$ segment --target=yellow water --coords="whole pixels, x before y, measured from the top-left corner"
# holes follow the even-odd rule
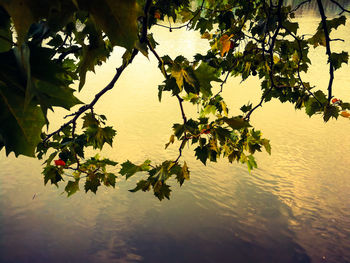
[[[99,189],[97,196],[81,191],[70,198],[60,195],[63,189],[43,185],[40,162],[26,157],[7,157],[1,152],[0,164],[0,262],[241,262],[342,262],[350,262],[350,198],[349,157],[350,149],[349,120],[342,118],[324,123],[321,116],[309,117],[302,111],[295,111],[291,104],[272,101],[255,112],[251,121],[272,143],[272,155],[257,153],[258,169],[249,174],[245,166],[238,164],[229,164],[225,159],[206,166],[195,160],[191,147],[186,150],[182,159],[188,163],[191,171],[191,179],[180,188],[173,183],[172,200],[160,202],[150,193],[139,193],[133,194],[128,192],[143,175],[136,176],[127,182],[120,178],[116,189]],[[128,159],[136,163],[148,159],[158,162],[167,159],[174,159],[177,155],[177,144],[164,151],[164,144],[168,141],[173,123],[182,122],[177,99],[164,93],[162,103],[158,103],[157,88],[163,79],[153,56],[146,58],[140,55],[124,73],[114,89],[103,97],[94,111],[107,115],[109,125],[113,125],[118,132],[113,148],[106,148],[102,154],[121,163]],[[209,45],[195,33],[183,30],[170,33],[163,28],[154,29],[155,38],[160,44],[158,54],[168,54],[173,57],[181,53],[190,60],[195,53],[204,52]],[[260,94],[258,79],[252,79],[242,83],[237,79],[230,79],[225,87],[223,95],[233,114],[238,114],[239,107],[249,101],[257,104]],[[120,62],[122,50],[115,50],[108,63],[97,69],[95,74],[89,74],[87,84],[79,98],[88,103],[95,93],[108,84]],[[304,78],[325,91],[328,84],[328,68],[324,49],[318,48],[312,51],[313,66]],[[334,87],[334,96],[350,102],[350,67],[346,66],[337,72]],[[343,38],[349,42],[332,42],[335,51],[342,49],[349,50],[350,30],[343,27],[333,38]],[[302,17],[302,33],[312,32],[317,25],[316,17]],[[53,122],[52,129],[59,126],[65,112],[58,111],[49,117]],[[185,104],[185,110],[188,116],[196,116],[196,108]]]

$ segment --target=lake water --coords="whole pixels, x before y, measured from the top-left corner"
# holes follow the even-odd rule
[[[101,188],[96,195],[82,190],[68,199],[62,189],[43,185],[41,162],[30,158],[0,155],[0,262],[332,262],[336,263],[350,262],[350,145],[350,120],[342,118],[324,123],[321,116],[309,117],[302,111],[295,111],[291,104],[273,101],[256,111],[252,117],[252,122],[272,143],[272,156],[262,153],[256,155],[259,168],[249,174],[245,165],[229,164],[225,159],[205,166],[194,158],[192,149],[186,149],[183,159],[189,164],[192,178],[180,188],[172,182],[172,199],[160,202],[150,193],[133,193],[128,192],[143,175],[137,175],[126,182],[123,178],[119,178],[116,189]],[[163,79],[157,68],[157,61],[152,57],[148,60],[140,55],[125,72],[115,88],[98,103],[95,112],[107,114],[109,121],[118,131],[113,148],[106,148],[101,154],[121,162],[128,159],[137,163],[149,158],[156,162],[177,157],[177,144],[164,151],[164,145],[170,136],[172,124],[182,120],[177,100],[166,93],[161,104],[157,99],[157,86]],[[160,43],[159,53],[174,56],[181,53],[190,58],[196,53],[205,51],[209,45],[195,33],[183,30],[170,33],[159,27],[154,32],[156,40]],[[224,88],[223,96],[235,115],[239,107],[249,100],[256,103],[261,92],[256,78],[240,84],[240,80],[231,79]],[[96,75],[90,74],[87,84],[80,97],[85,102],[90,101],[94,93],[106,85],[112,77],[122,51],[117,50],[107,64],[97,69]],[[325,90],[328,82],[325,52],[323,48],[318,48],[312,53],[313,65],[305,79]],[[336,72],[334,97],[350,101],[350,66]],[[349,50],[350,30],[342,27],[335,37],[342,37],[349,42],[331,42],[336,52],[342,48]],[[301,18],[304,33],[312,32],[317,25],[317,18],[311,15]],[[52,128],[58,127],[65,112],[58,111],[50,117],[54,122]],[[187,104],[185,110],[189,116],[196,114],[196,110]]]

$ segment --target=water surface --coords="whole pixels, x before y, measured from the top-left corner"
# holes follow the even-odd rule
[[[180,188],[173,182],[172,200],[160,202],[150,193],[133,193],[128,192],[143,175],[139,175],[126,182],[120,177],[116,189],[100,188],[97,195],[81,191],[69,198],[54,186],[43,186],[40,161],[24,157],[7,157],[1,152],[0,164],[0,262],[335,262],[350,262],[350,198],[349,157],[350,149],[349,120],[341,118],[337,121],[332,120],[325,124],[320,115],[310,119],[303,111],[295,111],[292,105],[272,101],[254,113],[252,120],[255,127],[262,130],[265,137],[270,139],[273,148],[271,157],[265,153],[257,154],[258,169],[249,174],[245,166],[238,164],[229,164],[225,159],[206,166],[195,160],[191,147],[185,151],[184,158],[191,169],[191,179]],[[105,150],[102,154],[121,162],[128,159],[134,162],[140,162],[148,158],[156,162],[177,157],[177,144],[164,151],[164,145],[170,136],[172,124],[182,120],[177,100],[165,94],[161,104],[157,98],[157,86],[163,79],[154,58],[147,59],[139,56],[125,72],[115,88],[96,106],[96,112],[106,114],[110,122],[118,131],[114,146]],[[181,53],[190,59],[196,52],[204,52],[209,45],[195,33],[184,31],[169,32],[160,28],[154,31],[155,37],[160,44],[159,53],[174,56]],[[233,79],[226,85],[223,95],[235,115],[236,109],[249,100],[256,103],[260,95],[260,89],[256,78],[243,83]],[[96,75],[90,74],[87,86],[81,95],[82,100],[88,102],[93,98],[93,94],[108,83],[120,61],[121,50],[116,50],[109,62],[97,70]],[[319,47],[313,53],[314,65],[305,79],[325,90],[328,81],[325,51]],[[336,72],[335,96],[350,101],[349,66]],[[311,32],[317,25],[315,16],[302,17],[303,33]],[[347,44],[334,41],[335,50],[344,48],[349,50],[350,32],[342,28],[337,36],[348,40]],[[58,111],[50,117],[54,120],[52,128],[60,126],[60,117],[66,112]],[[196,114],[196,110],[187,104],[185,110],[189,116]]]

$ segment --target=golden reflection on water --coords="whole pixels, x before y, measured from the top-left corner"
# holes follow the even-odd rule
[[[1,220],[6,229],[0,227],[0,236],[7,236],[7,245],[0,239],[1,247],[16,245],[25,257],[37,247],[27,244],[32,237],[39,246],[45,246],[45,240],[55,239],[53,247],[58,247],[65,243],[64,252],[79,243],[80,261],[89,250],[92,254],[86,260],[93,262],[107,262],[117,257],[122,261],[141,260],[148,255],[140,252],[148,241],[146,235],[152,235],[152,242],[158,245],[165,239],[191,244],[196,249],[199,243],[202,247],[210,246],[216,254],[219,247],[231,244],[226,239],[240,247],[241,242],[256,244],[268,250],[275,246],[277,250],[284,251],[279,245],[282,241],[295,246],[297,242],[316,263],[325,255],[333,262],[350,260],[348,239],[350,234],[350,182],[348,169],[350,146],[349,133],[350,123],[348,119],[332,120],[325,124],[320,115],[309,119],[303,111],[295,111],[291,104],[272,101],[254,113],[252,119],[253,125],[272,141],[272,156],[262,153],[257,155],[259,168],[249,175],[245,166],[237,164],[228,164],[226,160],[221,160],[216,164],[209,164],[205,167],[195,160],[191,146],[185,153],[183,158],[190,165],[191,179],[181,189],[174,185],[172,200],[160,203],[148,193],[131,194],[127,192],[139,178],[133,178],[129,184],[120,179],[117,190],[101,189],[97,195],[79,193],[69,199],[57,195],[64,190],[41,186],[40,162],[22,157],[18,159],[1,157],[0,161],[2,169],[0,194]],[[149,59],[139,55],[130,67],[125,71],[115,87],[97,105],[94,111],[107,115],[109,125],[116,127],[118,133],[113,147],[102,151],[104,155],[121,162],[128,159],[134,162],[150,159],[156,162],[177,157],[177,144],[164,151],[164,144],[168,141],[173,123],[182,122],[177,100],[164,92],[161,104],[157,100],[158,86],[164,80],[151,53]],[[194,54],[208,49],[208,43],[195,33],[183,30],[170,32],[162,28],[154,29],[154,38],[161,44],[157,49],[160,55],[168,54],[172,57],[182,54],[190,60]],[[225,87],[223,95],[233,115],[239,114],[238,107],[249,101],[257,104],[261,93],[257,78],[240,83],[240,79],[230,79]],[[96,70],[96,74],[89,74],[87,84],[79,97],[88,103],[97,91],[107,85],[121,62],[122,50],[117,49],[107,63]],[[320,89],[326,90],[328,83],[328,71],[324,49],[318,48],[312,51],[313,64],[305,78]],[[334,96],[350,102],[349,66],[345,66],[335,74]],[[349,29],[341,28],[333,38],[343,38],[348,42],[331,42],[336,51],[342,49],[349,50],[350,34]],[[314,17],[301,18],[302,33],[312,32],[317,25]],[[187,116],[196,116],[196,107],[185,105]],[[58,111],[50,119],[59,120],[66,112]],[[63,234],[52,226],[66,227],[67,232]],[[66,255],[50,251],[60,260]],[[58,120],[52,124],[52,130],[61,124]],[[235,242],[228,238],[226,232]]]

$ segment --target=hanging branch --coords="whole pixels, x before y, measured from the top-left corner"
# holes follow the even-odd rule
[[[323,5],[321,0],[317,0],[318,7],[321,17],[322,27],[324,32],[326,44],[326,53],[328,57],[329,67],[329,71],[330,77],[328,87],[328,100],[329,104],[332,98],[332,88],[334,77],[334,68],[332,60],[330,59],[331,55],[330,40],[329,32],[327,26],[327,18],[325,14]]]
[[[176,29],[180,29],[186,27],[188,28],[189,26],[196,17],[200,14],[204,7],[205,0],[203,0],[201,5],[199,9],[193,17],[185,24],[180,26],[172,27],[170,21],[169,22],[170,26],[166,26],[161,24],[155,23],[155,25],[169,29],[170,32],[172,32],[172,30]]]
[[[56,134],[60,133],[64,128],[72,124],[73,125],[72,136],[75,137],[75,131],[76,123],[78,119],[82,114],[88,110],[93,110],[94,106],[102,96],[110,90],[114,88],[115,84],[121,75],[128,65],[132,63],[132,62],[135,57],[139,52],[135,47],[132,51],[130,59],[126,62],[123,63],[120,67],[116,69],[116,72],[113,78],[107,86],[98,93],[96,94],[94,99],[88,104],[81,106],[75,113],[68,115],[74,118],[64,124],[57,130],[47,135],[43,142],[47,142],[50,138]],[[147,27],[148,15],[150,7],[152,2],[151,0],[147,0],[144,11],[144,15],[142,19],[143,26],[140,38],[140,42],[143,43],[147,42]]]
[[[152,46],[149,40],[147,40],[146,44],[157,59],[159,63],[159,67],[162,73],[166,79],[169,79],[170,78],[166,71],[164,64],[164,62],[162,59]],[[184,125],[187,123],[187,119],[186,115],[184,111],[183,104],[183,100],[177,93],[176,97],[178,100],[180,108],[183,121]],[[184,146],[187,141],[187,135],[185,130],[185,135],[183,140],[179,148],[179,154],[177,158],[174,162],[177,163],[179,159],[182,155],[182,150]]]
[[[330,0],[331,2],[335,4],[342,10],[339,14],[340,15],[344,13],[345,12],[350,13],[350,10],[346,9],[338,2],[334,0]]]
[[[271,85],[269,89],[263,94],[259,103],[248,112],[244,119],[248,121],[249,121],[251,115],[257,108],[261,107],[266,97],[272,90],[272,89],[276,87],[274,80],[273,65],[274,65],[273,56],[273,50],[275,46],[275,42],[277,38],[279,32],[282,27],[281,7],[282,7],[283,0],[279,0],[277,5],[278,23],[275,33],[270,37],[271,43],[268,50],[265,49],[265,39],[268,32],[265,33],[264,41],[262,44],[263,53],[263,57],[264,61],[266,61],[265,54],[266,51],[269,55],[270,59],[270,65],[271,65],[269,70],[269,79],[271,83]],[[271,7],[274,8],[272,7],[274,6],[270,6],[268,13],[266,24],[266,26],[270,16]]]
[[[291,36],[294,38],[298,45],[299,53],[300,56],[298,60],[298,65],[297,71],[298,79],[300,83],[304,90],[305,90],[318,102],[320,106],[324,106],[322,104],[310,89],[309,89],[305,86],[300,74],[300,70],[301,62],[303,58],[302,49],[301,45],[300,40],[296,35],[287,28],[283,26],[281,27],[286,30],[290,36]]]
[[[294,8],[289,12],[291,13],[297,11],[300,7],[304,5],[304,4],[311,3],[311,0],[306,0],[300,3]]]
[[[88,110],[93,108],[94,106],[103,95],[108,91],[112,89],[126,67],[133,61],[134,57],[138,54],[138,50],[137,49],[133,49],[131,57],[129,61],[118,68],[116,69],[116,73],[110,83],[103,89],[100,92],[96,94],[94,99],[88,104],[84,105],[79,108],[79,110],[72,114],[70,116],[74,116],[71,120],[62,125],[59,129],[46,136],[46,138],[42,141],[45,142],[50,139],[53,135],[57,134],[63,130],[66,127],[72,124],[73,124],[73,128],[75,126],[78,119],[82,114]]]

